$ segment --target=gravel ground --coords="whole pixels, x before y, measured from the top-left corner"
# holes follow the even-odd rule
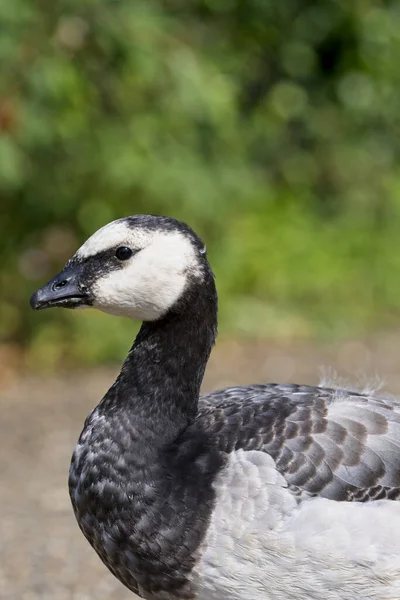
[[[67,478],[70,456],[86,415],[102,396],[115,377],[118,369],[107,368],[90,372],[62,374],[48,378],[21,375],[0,385],[0,503],[2,514],[0,525],[0,599],[5,600],[128,600],[135,597],[111,576],[84,539],[75,523],[67,491]],[[207,372],[204,390],[235,384],[266,381],[285,381],[313,383],[319,381],[321,365],[331,365],[345,380],[355,373],[352,383],[363,382],[366,376],[374,380],[377,373],[386,380],[386,389],[400,394],[400,373],[397,362],[400,345],[400,333],[364,341],[348,341],[329,347],[299,344],[266,345],[261,343],[220,343],[215,350]]]

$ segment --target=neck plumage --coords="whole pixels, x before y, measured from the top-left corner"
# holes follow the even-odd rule
[[[192,280],[179,303],[163,318],[156,321],[143,323],[117,380],[107,396],[113,405],[121,405],[135,423],[135,430],[145,433],[159,444],[174,440],[177,436],[196,416],[200,389],[206,365],[215,340],[217,324],[217,296],[212,272],[208,266],[202,281]]]

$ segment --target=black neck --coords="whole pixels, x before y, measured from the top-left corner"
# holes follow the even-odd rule
[[[172,310],[163,318],[157,321],[143,323],[119,376],[108,396],[114,406],[118,404],[123,405],[125,412],[130,407],[129,412],[135,422],[135,429],[145,432],[160,443],[174,440],[177,436],[196,416],[200,389],[206,365],[215,340],[217,323],[217,298],[213,275],[207,263],[203,281],[192,279],[182,298]]]

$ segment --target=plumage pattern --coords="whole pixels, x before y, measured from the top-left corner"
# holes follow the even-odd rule
[[[217,299],[214,278],[201,241],[187,226],[172,219],[138,215],[112,223],[92,236],[61,272],[31,298],[34,308],[54,306],[93,306],[110,313],[145,319],[116,381],[86,421],[71,462],[69,486],[72,505],[81,530],[105,564],[121,582],[147,600],[380,600],[400,600],[400,502],[400,416],[399,401],[335,388],[272,384],[230,388],[198,397],[204,372],[217,331]],[[119,262],[118,247],[135,249],[130,260]]]
[[[396,499],[400,494],[400,405],[397,400],[388,398],[377,398],[343,390],[305,386],[268,384],[264,385],[230,388],[201,397],[198,424],[217,433],[219,447],[227,452],[241,448],[247,450],[263,450],[274,458],[278,471],[282,473],[290,488],[296,494],[319,495],[334,500],[363,501],[382,498]]]
[[[400,529],[400,505],[396,502],[380,501],[364,503],[334,501],[320,497],[304,498],[300,503],[287,487],[283,476],[276,470],[273,459],[265,452],[237,450],[230,453],[228,463],[216,482],[218,492],[216,504],[203,546],[203,552],[193,572],[194,582],[198,587],[197,600],[219,600],[224,597],[233,600],[389,600],[397,600],[400,596],[400,539],[397,533]]]

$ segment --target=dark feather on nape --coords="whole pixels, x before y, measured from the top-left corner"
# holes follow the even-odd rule
[[[145,214],[143,215],[134,215],[126,218],[126,221],[129,227],[141,229],[165,231],[179,231],[188,238],[190,239],[201,255],[205,256],[205,245],[201,239],[193,230],[190,226],[183,222],[177,220],[171,217]]]

